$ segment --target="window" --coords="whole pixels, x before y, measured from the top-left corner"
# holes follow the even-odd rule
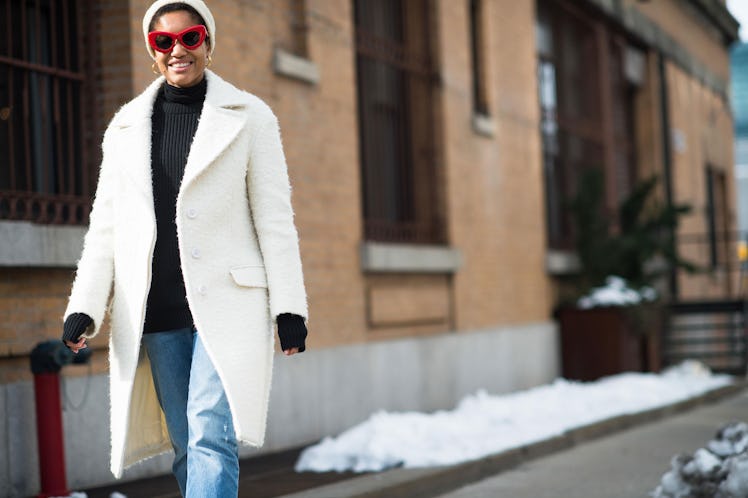
[[[83,48],[92,44],[88,31],[94,23],[86,20],[88,3],[81,0],[6,0],[0,3],[2,31],[0,35],[0,219],[56,224],[86,224],[90,203],[89,176],[90,162],[84,131],[93,113],[94,98],[83,98],[84,85],[93,79],[85,73]]]
[[[716,269],[720,265],[728,264],[729,232],[728,228],[726,179],[724,173],[709,165],[706,169],[706,220],[708,236],[709,264],[712,269]]]
[[[354,9],[356,31],[357,77],[359,113],[360,153],[362,166],[364,237],[371,241],[414,243],[439,243],[445,240],[440,220],[434,148],[434,87],[436,80],[430,49],[428,0],[355,0]]]
[[[271,4],[280,14],[274,17],[281,23],[275,34],[279,48],[297,56],[306,58],[309,56],[308,49],[308,35],[309,27],[307,19],[307,11],[306,0],[274,0]]]
[[[484,34],[483,24],[484,20],[484,2],[481,0],[470,0],[469,5],[470,32],[471,42],[472,75],[473,83],[473,99],[474,113],[489,116],[489,109],[486,88]]]
[[[540,0],[536,28],[536,43],[538,50],[538,77],[546,203],[546,214],[549,246],[554,249],[570,249],[573,245],[573,231],[566,201],[574,196],[580,172],[593,167],[604,172],[607,206],[610,211],[631,191],[636,178],[636,164],[634,124],[634,102],[637,87],[626,74],[625,65],[629,50],[628,41],[604,23],[567,1]]]

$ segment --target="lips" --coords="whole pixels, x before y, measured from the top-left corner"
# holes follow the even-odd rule
[[[192,65],[194,63],[192,62],[177,62],[169,64],[169,67],[175,70],[180,70],[185,69]]]

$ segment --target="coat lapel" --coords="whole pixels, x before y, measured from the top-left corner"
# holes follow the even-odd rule
[[[250,104],[247,95],[226,82],[210,70],[206,70],[207,91],[203,108],[187,161],[180,191],[186,187],[226,149],[235,139],[247,121],[246,107]],[[153,204],[151,165],[151,141],[153,105],[159,89],[165,80],[161,77],[155,80],[143,93],[122,109],[113,120],[111,126],[117,129],[119,142],[118,146],[119,154],[126,154],[126,158],[116,158],[123,161],[125,173],[138,189]]]
[[[111,126],[116,134],[116,148],[113,152],[118,155],[114,160],[121,164],[121,168],[139,192],[143,194],[149,203],[153,204],[151,165],[152,122],[151,122],[153,106],[158,90],[165,79],[161,77],[156,80],[142,93],[120,111],[112,121]]]
[[[208,70],[205,75],[208,79],[207,91],[199,123],[190,150],[180,191],[182,191],[232,143],[247,122],[246,108],[248,101],[245,94],[223,80],[214,73]]]

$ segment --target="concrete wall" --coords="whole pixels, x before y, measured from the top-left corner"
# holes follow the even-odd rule
[[[260,451],[267,452],[297,446],[303,442],[315,442],[325,436],[334,435],[364,420],[376,410],[397,411],[451,409],[463,397],[480,389],[493,393],[505,393],[550,382],[560,371],[555,325],[549,323],[537,323],[514,327],[496,328],[421,338],[400,339],[368,345],[351,345],[315,350],[290,358],[279,355],[276,359],[266,446]],[[72,491],[115,482],[109,471],[109,442],[108,383],[106,374],[63,378],[64,428],[68,483]],[[0,385],[0,496],[17,497],[29,496],[39,491],[33,383],[25,381]],[[171,454],[165,454],[128,469],[122,479],[129,480],[170,472]],[[258,454],[258,450],[243,448],[242,457]],[[72,366],[68,370],[84,370],[88,367]]]

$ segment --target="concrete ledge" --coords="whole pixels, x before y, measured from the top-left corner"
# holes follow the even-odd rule
[[[552,275],[566,275],[575,273],[579,271],[581,267],[581,263],[577,254],[570,251],[564,251],[549,249],[546,253],[546,271]]]
[[[280,48],[276,48],[273,57],[273,67],[276,74],[299,80],[306,83],[314,85],[318,84],[320,79],[319,69],[315,63],[305,58],[288,52]]]
[[[597,438],[615,433],[631,427],[656,421],[739,393],[748,387],[748,382],[741,380],[735,383],[684,401],[634,414],[626,414],[575,429],[553,438],[506,451],[481,459],[453,466],[423,469],[398,469],[364,476],[301,492],[284,495],[280,498],[425,498],[442,494],[515,467],[529,460],[554,453]]]
[[[431,273],[454,273],[462,266],[461,252],[457,249],[444,246],[436,246],[364,242],[361,246],[361,269],[366,272]]]
[[[490,116],[480,113],[474,113],[472,116],[472,126],[474,131],[478,134],[492,139],[495,135],[495,129],[496,127],[495,122]]]
[[[87,227],[75,226],[40,225],[27,222],[9,221],[1,221],[0,229],[0,267],[75,267],[80,256]]]

